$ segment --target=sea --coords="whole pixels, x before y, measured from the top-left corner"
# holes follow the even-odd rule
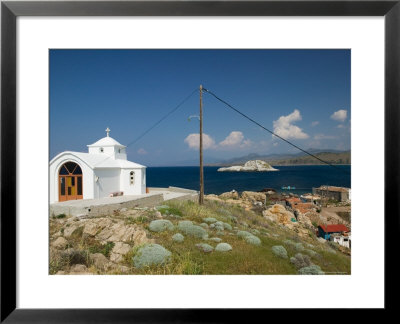
[[[350,173],[351,169],[351,165],[337,165],[334,167],[327,165],[300,165],[296,166],[274,166],[280,171],[268,172],[218,172],[218,167],[209,166],[204,168],[204,190],[205,194],[219,194],[230,191],[235,190],[239,192],[246,191],[260,191],[265,188],[272,188],[279,192],[289,192],[300,195],[305,193],[312,192],[312,188],[327,185],[345,187],[351,188],[351,177]],[[147,187],[165,187],[172,186],[195,190],[199,190],[199,167],[191,167],[148,167],[146,172],[147,176]],[[288,186],[297,188],[288,190],[281,189]]]

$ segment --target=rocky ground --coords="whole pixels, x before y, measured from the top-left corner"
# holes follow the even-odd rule
[[[306,215],[296,223],[292,221],[294,214],[279,204],[265,205],[265,193],[244,192],[240,195],[235,191],[218,196],[209,194],[203,207],[190,201],[182,202],[169,201],[166,205],[149,208],[123,209],[111,215],[93,218],[81,218],[58,215],[50,219],[50,274],[258,274],[320,274],[339,273],[350,274],[350,261],[349,252],[336,245],[317,238],[311,221]]]

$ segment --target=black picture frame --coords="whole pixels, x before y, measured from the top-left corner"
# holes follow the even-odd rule
[[[10,323],[87,323],[170,322],[219,322],[234,321],[239,310],[214,310],[212,315],[207,312],[196,310],[112,309],[16,309],[16,276],[16,190],[16,138],[17,134],[16,115],[16,43],[17,39],[16,20],[18,16],[384,16],[385,20],[385,189],[385,309],[391,309],[394,302],[390,297],[395,288],[395,267],[390,265],[398,254],[390,240],[399,235],[399,167],[400,145],[399,141],[400,101],[400,0],[386,1],[320,1],[285,1],[264,0],[260,1],[79,1],[1,1],[1,243],[1,322]]]

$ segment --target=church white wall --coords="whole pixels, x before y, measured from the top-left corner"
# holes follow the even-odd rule
[[[145,194],[146,192],[146,184],[144,180],[144,184],[143,182],[143,178],[145,180],[145,175],[146,169],[144,168],[134,168],[130,169],[122,169],[121,171],[120,186],[120,190],[124,192],[124,195],[136,195]],[[130,182],[130,173],[132,170],[135,174],[134,175],[134,183],[133,186]]]
[[[93,182],[94,180],[93,171],[85,162],[71,154],[66,154],[61,156],[56,160],[51,163],[49,169],[49,197],[50,203],[58,202],[59,194],[58,189],[59,191],[58,177],[61,166],[65,163],[70,161],[77,163],[81,167],[82,171],[83,180],[82,184],[83,194],[83,199],[94,199],[94,193]]]
[[[120,181],[121,169],[109,169],[105,168],[103,169],[95,169],[94,174],[98,179],[95,183],[95,198],[99,198],[108,197],[111,193],[115,192],[120,191]]]

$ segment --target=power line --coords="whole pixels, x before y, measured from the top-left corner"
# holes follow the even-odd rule
[[[282,137],[276,134],[272,131],[268,129],[253,119],[249,117],[219,97],[209,90],[205,88],[203,88],[204,91],[208,93],[214,97],[219,101],[223,103],[233,110],[247,119],[270,133],[275,136],[292,146],[318,160],[337,169],[338,170],[347,174],[351,174],[350,173],[324,160],[305,150],[296,145]]]
[[[154,124],[145,131],[134,140],[126,145],[126,147],[128,147],[132,145],[138,141],[168,117],[177,110],[187,101],[192,97],[194,93],[198,91],[198,89],[195,89],[186,97],[176,106],[160,119]],[[112,157],[110,155],[103,160],[97,163],[96,165],[102,163],[108,159]]]
[[[159,120],[152,126],[145,131],[140,135],[133,141],[128,144],[127,146],[128,148],[131,144],[132,145],[138,141],[149,132],[153,129],[164,120],[182,106],[186,101],[190,99],[193,94],[199,90],[197,89],[196,89],[192,92],[175,107]]]

